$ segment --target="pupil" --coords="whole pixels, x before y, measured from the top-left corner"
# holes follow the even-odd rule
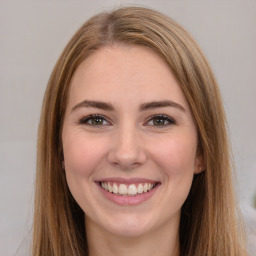
[[[164,125],[164,120],[162,119],[154,119],[154,124],[157,125]]]
[[[92,124],[95,125],[101,125],[102,123],[102,119],[100,118],[96,118],[92,119]]]

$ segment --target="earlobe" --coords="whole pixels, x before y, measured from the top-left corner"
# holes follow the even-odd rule
[[[194,173],[197,174],[198,174],[204,171],[205,169],[203,165],[196,165],[195,168]]]
[[[194,173],[197,174],[201,173],[202,172],[205,170],[204,159],[202,155],[201,155],[197,156],[197,158],[195,164]]]
[[[198,174],[204,171],[204,167],[202,165],[198,165],[197,169],[195,169],[195,174]]]

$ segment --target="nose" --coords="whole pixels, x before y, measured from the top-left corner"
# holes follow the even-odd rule
[[[126,127],[118,130],[112,138],[113,139],[112,144],[111,150],[109,152],[108,156],[108,160],[111,164],[120,168],[123,170],[130,170],[138,167],[145,163],[147,159],[147,156],[144,148],[142,144],[143,144],[139,135],[135,128],[130,128]]]

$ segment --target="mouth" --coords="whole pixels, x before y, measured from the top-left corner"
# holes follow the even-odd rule
[[[113,179],[104,180],[100,181],[97,181],[98,186],[105,197],[109,200],[120,205],[136,205],[141,203],[149,199],[153,196],[157,189],[162,183],[153,181],[141,179],[132,179],[128,180],[124,179]]]
[[[130,184],[126,184],[120,183],[122,184],[110,182],[99,182],[100,186],[105,190],[116,195],[121,196],[137,196],[137,195],[146,193],[150,191],[156,187],[157,183],[148,183]]]

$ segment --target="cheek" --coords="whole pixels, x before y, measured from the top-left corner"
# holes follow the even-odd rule
[[[102,156],[103,152],[98,140],[89,139],[85,136],[81,136],[78,134],[74,134],[71,136],[66,137],[63,143],[63,150],[64,154],[65,168],[74,175],[81,176],[90,176],[94,171],[99,160]]]
[[[174,138],[167,139],[163,142],[159,141],[158,146],[156,143],[154,148],[151,149],[151,154],[155,161],[168,176],[182,176],[186,174],[194,172],[194,166],[195,162],[196,152],[197,145],[196,138],[188,138],[180,136],[181,137],[177,136]]]
[[[194,174],[194,169],[196,153],[197,143],[196,139],[191,138],[179,137],[175,137],[175,139],[166,140],[165,144],[161,146],[161,149],[154,151],[154,158],[165,179],[163,180],[166,198],[163,201],[166,211],[167,216],[176,212],[180,211],[180,210],[188,195],[191,187]]]
[[[96,138],[92,136],[88,137],[84,135],[84,133],[75,131],[75,132],[64,133],[63,138],[63,148],[65,168],[66,177],[69,188],[73,196],[76,201],[84,211],[88,210],[88,205],[90,205],[90,198],[93,192],[92,189],[93,176],[99,167],[99,163],[104,155],[104,145]]]

